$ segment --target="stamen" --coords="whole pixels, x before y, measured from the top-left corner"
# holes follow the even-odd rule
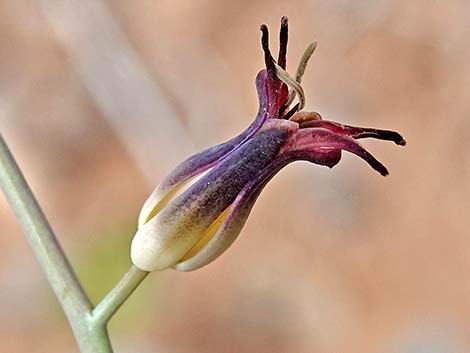
[[[275,67],[277,77],[295,92],[298,96],[299,102],[300,104],[298,109],[301,110],[305,105],[305,95],[303,89],[299,83],[295,80],[281,67],[276,63],[274,61],[273,63]]]
[[[313,42],[306,48],[300,60],[296,73],[296,81],[301,84],[301,79],[305,71],[307,64],[311,57],[317,46],[317,42]]]
[[[297,103],[294,107],[289,110],[282,118],[282,119],[289,120],[299,109],[299,107],[300,103]]]
[[[320,114],[316,112],[309,112],[301,111],[303,112],[299,112],[290,118],[289,120],[296,122],[301,125],[299,127],[303,127],[305,123],[312,121],[315,121],[322,120],[322,118]]]
[[[312,42],[305,50],[300,60],[296,73],[296,81],[301,84],[301,80],[304,73],[309,60],[311,57],[317,46],[317,42]],[[291,104],[295,97],[295,91],[290,91],[288,99],[285,105],[289,106]]]
[[[288,32],[288,18],[285,16],[281,18],[281,24],[279,40],[279,53],[278,60],[279,66],[280,66],[284,69],[286,69],[286,56],[287,52]]]

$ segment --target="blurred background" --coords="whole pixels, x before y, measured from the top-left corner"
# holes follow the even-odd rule
[[[158,181],[175,165],[190,154],[234,136],[248,126],[258,110],[253,78],[263,66],[259,25],[266,22],[271,31],[271,49],[276,52],[280,16],[287,15],[291,21],[288,66],[293,73],[303,49],[314,39],[319,43],[303,81],[308,110],[316,110],[326,118],[360,126],[372,126],[400,131],[409,142],[406,148],[371,140],[363,144],[390,169],[390,177],[382,178],[359,159],[346,154],[334,170],[301,162],[284,169],[264,190],[238,240],[218,261],[191,274],[170,270],[152,274],[110,323],[110,333],[116,352],[210,352],[433,353],[470,351],[470,236],[468,215],[470,192],[470,70],[470,2],[463,0],[435,1],[355,1],[349,0],[244,1],[119,1],[0,0],[0,128],[86,288],[96,303],[130,266],[129,247],[141,205]],[[0,352],[78,352],[67,323],[5,199],[0,195]]]

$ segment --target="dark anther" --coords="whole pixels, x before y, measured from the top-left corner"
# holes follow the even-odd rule
[[[292,107],[282,118],[283,119],[287,120],[298,111],[300,104],[301,103],[298,103]]]

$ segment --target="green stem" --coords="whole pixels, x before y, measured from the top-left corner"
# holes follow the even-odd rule
[[[113,351],[110,340],[108,334],[106,325],[94,325],[87,322],[86,317],[82,317],[80,321],[78,330],[74,329],[74,325],[69,321],[74,333],[77,342],[81,353],[113,353]]]
[[[106,327],[106,322],[132,291],[127,288],[125,293],[121,296],[115,292],[113,296],[121,299],[121,303],[107,313],[106,320],[94,320],[92,314],[92,304],[82,288],[65,254],[57,240],[48,222],[4,140],[0,133],[0,185],[18,220],[48,281],[65,313],[82,353],[113,353]]]
[[[146,277],[150,273],[142,270],[133,265],[119,282],[94,309],[92,313],[91,321],[97,324],[106,324],[113,315]]]
[[[107,322],[149,273],[132,266],[116,286],[94,310],[90,301],[80,284],[66,256],[52,230],[47,220],[1,134],[0,135],[0,186],[5,194],[32,248],[34,253],[44,272],[69,322],[81,352],[86,353],[113,353],[112,347],[107,332]]]
[[[62,307],[70,324],[81,349],[84,338],[90,335],[86,322],[82,318],[91,312],[92,306],[81,286],[54,234],[26,181],[1,135],[0,136],[0,184],[35,254],[38,261]],[[87,352],[84,346],[82,351]]]

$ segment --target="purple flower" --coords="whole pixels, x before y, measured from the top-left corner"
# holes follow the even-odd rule
[[[406,145],[400,134],[392,131],[348,126],[336,122],[323,120],[318,113],[302,111],[305,99],[300,82],[307,63],[315,47],[315,42],[309,46],[301,60],[294,79],[285,71],[288,31],[287,17],[281,19],[279,56],[276,63],[269,50],[267,26],[261,26],[262,39],[266,68],[259,72],[256,79],[259,102],[259,111],[253,123],[242,133],[229,141],[208,149],[189,158],[176,167],[160,184],[145,203],[140,213],[138,230],[132,242],[131,255],[133,264],[146,271],[161,270],[171,267],[183,271],[195,270],[213,261],[231,245],[241,231],[254,204],[262,189],[273,176],[290,162],[304,160],[332,168],[340,161],[342,150],[355,154],[364,160],[375,170],[385,177],[388,173],[387,169],[358,143],[357,139],[369,137],[392,141],[399,145]],[[290,104],[296,96],[299,102],[290,109]]]

